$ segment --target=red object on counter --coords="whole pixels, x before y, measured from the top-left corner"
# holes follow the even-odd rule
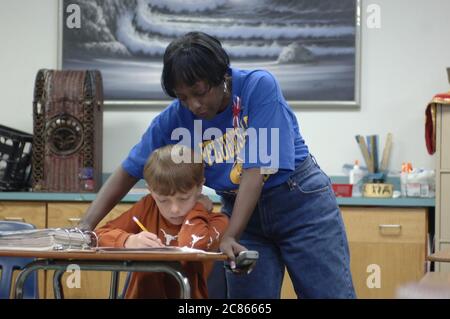
[[[332,184],[332,187],[336,197],[352,197],[352,191],[353,185],[351,184]]]

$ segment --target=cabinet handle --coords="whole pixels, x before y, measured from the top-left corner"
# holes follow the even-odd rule
[[[382,233],[388,235],[400,235],[402,226],[399,224],[380,224],[379,227],[380,233]]]
[[[78,223],[77,224],[81,221],[81,218],[76,218],[72,217],[74,218],[68,218],[68,221],[72,224]]]
[[[22,217],[4,217],[5,222],[6,221],[10,221],[25,222],[25,219]]]

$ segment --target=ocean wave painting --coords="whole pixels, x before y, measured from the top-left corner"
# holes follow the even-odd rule
[[[152,100],[168,100],[161,88],[160,81],[163,51],[171,41],[189,31],[202,31],[217,37],[230,56],[232,66],[245,69],[266,69],[276,76],[287,100],[305,102],[355,102],[357,89],[357,30],[356,21],[358,0],[66,0],[61,2],[62,18],[62,69],[100,69],[103,75],[105,99],[121,101]],[[78,4],[81,15],[80,28],[68,28],[65,21],[71,14],[65,9],[71,4]]]

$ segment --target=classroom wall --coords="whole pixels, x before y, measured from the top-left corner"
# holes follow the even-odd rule
[[[305,140],[321,166],[329,175],[342,175],[342,165],[362,158],[354,138],[356,134],[379,134],[383,145],[387,132],[393,132],[394,142],[391,160],[391,169],[399,169],[402,161],[412,161],[414,166],[434,168],[434,157],[427,155],[424,138],[424,113],[426,105],[434,93],[450,91],[445,69],[450,66],[450,20],[447,15],[450,10],[450,0],[382,0],[374,1],[362,0],[362,52],[361,109],[340,109],[295,110]],[[0,94],[2,101],[0,108],[0,124],[32,132],[32,95],[35,74],[39,68],[57,68],[58,14],[58,0],[0,0],[0,37],[1,41],[0,60]],[[104,171],[111,171],[118,165],[141,135],[149,123],[160,110],[136,107],[130,108],[105,108],[104,121]],[[378,4],[381,9],[381,29],[369,29],[366,24],[366,9],[369,4]]]

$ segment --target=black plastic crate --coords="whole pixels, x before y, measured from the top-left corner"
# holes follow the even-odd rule
[[[0,191],[14,191],[29,190],[30,186],[31,169],[32,147],[33,135],[14,129],[1,125],[0,126]]]

